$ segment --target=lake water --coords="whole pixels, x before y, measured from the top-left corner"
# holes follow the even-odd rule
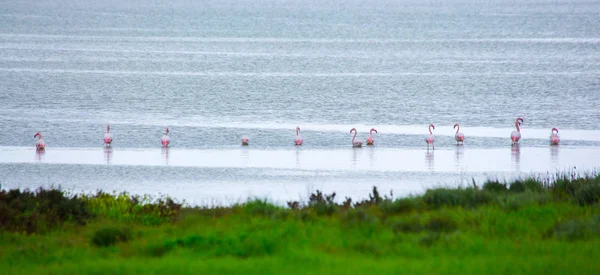
[[[397,196],[423,192],[427,187],[464,185],[490,178],[505,179],[570,170],[591,171],[600,167],[600,1],[541,1],[517,3],[502,1],[270,1],[226,0],[207,3],[200,1],[72,1],[7,1],[0,4],[0,155],[1,188],[30,188],[53,185],[85,192],[99,189],[149,194],[166,194],[198,204],[240,202],[251,196],[266,197],[278,202],[305,198],[316,189],[338,192],[338,196],[365,197],[375,184],[384,192],[394,191]],[[349,130],[356,126],[363,141],[373,126],[379,131],[374,148],[351,149]],[[510,135],[517,117],[524,118],[521,146],[511,148]],[[42,132],[49,147],[44,154],[35,154],[33,135],[37,130]],[[436,149],[428,151],[424,141],[428,124],[435,123]],[[110,122],[115,141],[111,150],[101,147],[106,124]],[[453,124],[459,122],[466,137],[465,146],[455,146]],[[549,146],[550,128],[558,127],[563,142],[558,148]],[[168,125],[173,147],[161,150],[159,139]],[[301,127],[305,145],[297,149],[293,144],[295,126]],[[242,135],[250,138],[249,148],[239,146]]]

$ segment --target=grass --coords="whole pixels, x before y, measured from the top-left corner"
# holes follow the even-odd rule
[[[287,207],[274,205],[264,200],[254,200],[228,207],[186,207],[168,198],[156,198],[98,192],[90,195],[72,195],[56,189],[28,191],[0,190],[0,268],[4,274],[125,273],[242,273],[246,274],[285,273],[299,274],[398,273],[535,273],[592,274],[600,272],[600,265],[596,260],[600,255],[600,176],[558,177],[551,181],[529,178],[507,184],[490,180],[480,187],[428,189],[423,195],[404,198],[382,197],[375,187],[365,200],[354,202],[347,198],[340,203],[335,201],[335,193],[327,194],[317,191],[305,202],[288,202]]]

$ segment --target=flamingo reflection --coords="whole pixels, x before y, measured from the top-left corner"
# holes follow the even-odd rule
[[[551,159],[553,163],[558,163],[559,147],[557,146],[550,146]]]
[[[457,146],[455,151],[456,163],[455,164],[460,171],[464,170],[464,159],[463,161],[464,155],[464,147],[462,146]]]
[[[165,166],[169,164],[169,150],[170,148],[166,146],[165,146],[161,148],[161,154],[163,158]]]
[[[514,166],[514,168],[516,171],[520,171],[520,147],[518,143],[515,143],[511,148],[511,159]]]
[[[104,148],[104,156],[106,163],[106,164],[110,164],[112,160],[112,149],[109,144],[109,146]]]
[[[45,154],[45,150],[41,149],[36,149],[36,160],[40,162],[43,161]]]
[[[426,159],[427,165],[429,170],[432,171],[434,170],[434,150],[427,150],[426,153]]]

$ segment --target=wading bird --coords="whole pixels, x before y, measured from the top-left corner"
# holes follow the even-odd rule
[[[357,134],[357,130],[354,128],[353,127],[350,131],[350,133],[354,132],[354,136],[352,138],[352,146],[356,148],[358,148],[362,147],[362,140],[355,140]]]
[[[295,139],[294,141],[295,145],[301,145],[303,144],[303,140],[302,137],[299,132],[300,132],[300,128],[298,127],[296,127],[296,134]]]
[[[425,141],[426,141],[428,148],[427,146],[428,150],[430,145],[432,146],[432,149],[435,149],[434,143],[435,139],[433,134],[432,132],[432,128],[434,131],[435,127],[433,124],[430,124],[428,128],[429,128],[429,133],[426,137]]]
[[[36,142],[36,150],[45,150],[46,144],[40,132],[37,132],[34,136],[34,138],[38,138]]]
[[[556,128],[552,128],[551,132],[550,141],[552,145],[559,145],[560,139],[560,137],[558,135],[558,129]]]
[[[168,146],[170,143],[169,133],[169,129],[167,126],[165,133],[161,138],[161,143],[163,147],[168,147]]]
[[[517,118],[515,123],[516,129],[516,131],[513,131],[511,134],[512,145],[518,144],[518,143],[520,140],[521,139],[520,126],[523,121],[523,119],[519,117],[520,118]]]
[[[112,142],[112,134],[110,132],[110,126],[108,123],[106,127],[106,132],[104,136],[104,142],[106,147],[110,147]]]
[[[465,138],[464,134],[459,132],[460,128],[459,124],[457,122],[454,126],[454,128],[456,128],[455,140],[457,141],[457,145],[458,145],[460,141],[460,144],[464,144],[464,138]]]
[[[369,133],[369,137],[367,138],[366,143],[368,145],[374,145],[374,138],[372,134],[372,132],[378,133],[376,129],[374,128],[372,128]]]

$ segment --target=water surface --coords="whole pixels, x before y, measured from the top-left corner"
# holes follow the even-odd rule
[[[308,189],[322,187],[352,196],[365,196],[373,185],[404,195],[438,184],[457,185],[475,178],[497,177],[514,178],[527,173],[550,173],[575,167],[592,169],[599,166],[596,154],[600,144],[600,1],[542,1],[517,3],[502,1],[309,1],[219,1],[215,2],[173,1],[23,1],[3,2],[0,7],[0,167],[2,188],[57,184],[80,190],[100,189],[172,194],[195,201],[224,201],[244,199],[250,194],[279,200],[308,195]],[[378,129],[376,148],[350,149],[349,129],[356,126],[363,141],[372,126]],[[509,139],[516,117],[524,117],[521,145],[516,154]],[[426,153],[424,139],[428,123],[436,124],[436,151]],[[42,131],[48,144],[47,153],[38,157],[32,149],[36,131]],[[112,151],[105,153],[101,143],[106,123],[110,123],[115,139]],[[172,148],[163,153],[158,141],[167,125],[171,129]],[[455,147],[453,124],[458,122],[467,138],[464,147]],[[563,141],[559,148],[548,147],[550,128],[558,127]],[[301,127],[305,143],[301,149],[292,146],[295,126]],[[239,148],[241,136],[250,137],[250,148]]]

